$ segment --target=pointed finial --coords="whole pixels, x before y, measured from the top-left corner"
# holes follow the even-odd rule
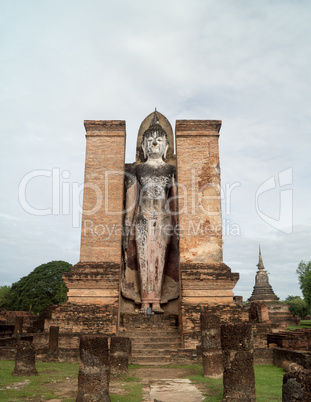
[[[263,270],[265,269],[262,258],[260,244],[259,247],[259,261],[257,265],[257,266],[259,270]]]
[[[154,114],[150,125],[152,125],[159,124],[159,119],[157,113],[157,109],[155,108]]]

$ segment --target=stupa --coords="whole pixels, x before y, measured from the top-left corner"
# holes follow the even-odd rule
[[[250,296],[249,301],[255,301],[272,302],[280,300],[275,294],[269,282],[268,274],[264,266],[262,258],[260,246],[259,247],[259,261],[257,265],[258,269],[256,274],[255,283],[251,297]]]

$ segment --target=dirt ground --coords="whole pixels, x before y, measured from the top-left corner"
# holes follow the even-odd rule
[[[196,374],[193,369],[179,368],[164,368],[160,367],[154,368],[143,368],[130,369],[129,374],[132,377],[137,377],[142,380],[143,388],[143,401],[150,401],[150,395],[155,393],[160,388],[168,388],[167,380],[165,384],[163,381],[168,379],[175,380],[181,380],[191,375]],[[78,383],[77,379],[71,379],[67,378],[64,382],[51,382],[48,387],[52,391],[58,396],[58,399],[49,400],[51,402],[60,402],[66,399],[75,399],[77,395],[77,391]],[[109,390],[111,394],[125,395],[124,384],[120,378],[111,376]],[[202,392],[206,391],[206,386],[202,385],[196,385],[197,390],[201,389]],[[188,401],[200,401],[203,399],[198,396],[197,399],[188,399]],[[161,401],[165,402],[167,400],[163,393]],[[176,395],[176,388],[172,388],[172,392]],[[177,383],[177,387],[181,389],[181,384]],[[193,390],[188,389],[190,393],[193,394]],[[169,399],[174,402],[173,396]],[[187,389],[182,392],[187,394]],[[177,400],[182,401],[180,396]]]

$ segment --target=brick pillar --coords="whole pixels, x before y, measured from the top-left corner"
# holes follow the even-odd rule
[[[176,125],[176,143],[177,165],[178,199],[180,247],[181,306],[182,328],[184,348],[195,348],[200,340],[200,312],[203,307],[213,305],[235,305],[233,298],[233,288],[238,280],[239,274],[232,274],[230,268],[223,263],[222,250],[222,228],[219,147],[218,143],[221,121],[211,120],[177,120]]]
[[[85,121],[84,123],[86,130],[86,152],[85,173],[81,238],[80,262],[110,262],[120,264],[121,248],[121,233],[123,202],[124,170],[125,152],[125,121]]]
[[[35,362],[35,347],[27,341],[20,341],[17,347],[17,351],[15,359],[15,367],[12,373],[13,376],[31,376],[39,374],[36,369]]]
[[[128,371],[128,366],[131,355],[131,342],[129,337],[123,337],[115,336],[111,338],[110,349],[110,364],[111,372],[115,374],[126,374]]]
[[[176,145],[177,161],[179,208],[180,242],[180,262],[185,263],[189,261],[193,263],[207,263],[222,262],[222,228],[220,174],[218,140],[221,121],[203,120],[177,120],[176,125]]]
[[[80,337],[80,345],[79,350],[81,363],[80,364],[78,378],[78,395],[76,399],[77,402],[100,401],[106,402],[110,401],[109,392],[109,361],[108,338],[100,335],[85,335]]]
[[[203,374],[205,377],[216,378],[221,378],[223,375],[223,360],[220,337],[220,317],[216,315],[209,312],[202,312],[201,315],[201,338],[202,352]]]
[[[223,362],[224,366],[223,381],[224,388],[223,401],[247,401],[252,402],[256,400],[254,366],[253,349],[253,339],[252,324],[225,324],[221,325],[221,344],[223,351]]]
[[[125,121],[85,121],[86,135],[86,152],[81,237],[80,262],[74,266],[70,272],[64,274],[64,280],[69,290],[68,303],[103,305],[107,306],[108,312],[116,325],[119,295],[119,282],[121,255],[122,222],[123,206],[125,146]]]

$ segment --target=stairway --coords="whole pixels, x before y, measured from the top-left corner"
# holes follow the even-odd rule
[[[124,314],[121,318],[120,332],[119,335],[129,337],[132,343],[132,364],[147,365],[151,366],[156,365],[166,365],[171,363],[171,353],[182,347],[181,337],[178,322],[178,316],[170,314],[145,315],[137,314]]]

